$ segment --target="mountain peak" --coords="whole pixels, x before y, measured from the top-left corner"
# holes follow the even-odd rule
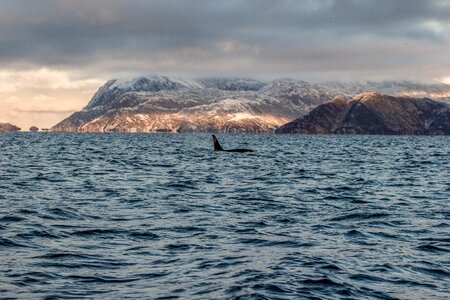
[[[330,103],[341,104],[346,104],[349,100],[349,99],[341,95],[339,95],[335,97],[330,101]]]
[[[369,101],[374,99],[378,99],[384,96],[384,95],[378,92],[375,92],[370,91],[366,92],[360,93],[353,97],[353,100],[365,102],[363,101]]]

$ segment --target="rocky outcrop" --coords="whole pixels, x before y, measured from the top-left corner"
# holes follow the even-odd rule
[[[19,131],[22,129],[18,127],[9,123],[0,123],[0,132],[12,132]]]
[[[404,82],[386,82],[380,83],[362,82],[343,84],[334,82],[315,84],[293,79],[278,79],[270,81],[242,78],[203,78],[192,80],[160,76],[141,76],[127,81],[117,80],[110,80],[96,92],[85,108],[73,114],[53,127],[52,131],[101,132],[109,131],[144,132],[271,132],[288,121],[304,116],[318,105],[328,102],[340,94],[342,99],[350,97],[365,86],[398,95],[433,95],[442,99],[450,99],[450,85],[423,85]],[[327,106],[325,111],[314,112],[326,115],[343,107],[336,100],[332,106]],[[332,120],[328,120],[329,124],[324,123],[315,129],[319,133],[328,132]],[[326,109],[333,110],[327,113]]]
[[[35,132],[39,131],[39,128],[35,126],[31,126],[29,129],[30,132]]]
[[[411,135],[450,135],[450,106],[444,103],[425,98],[394,97],[372,92],[356,95],[352,100],[338,97],[328,103],[318,106],[307,115],[286,124],[277,129],[276,133],[324,134],[388,134]]]

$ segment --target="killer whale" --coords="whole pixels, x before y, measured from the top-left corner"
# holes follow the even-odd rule
[[[226,150],[222,148],[216,136],[214,135],[212,135],[214,148],[214,151],[234,152],[246,153],[247,152],[255,152],[255,150],[249,149],[230,149]]]

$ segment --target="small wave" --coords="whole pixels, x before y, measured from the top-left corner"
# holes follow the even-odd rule
[[[188,213],[193,211],[194,210],[188,207],[178,207],[180,208],[176,208],[174,211],[174,213]]]
[[[283,224],[294,224],[298,222],[295,218],[291,217],[290,217],[282,216],[284,217],[276,218],[276,222]],[[268,224],[264,225],[267,226],[268,226]]]
[[[243,244],[253,244],[260,245],[268,242],[268,240],[261,239],[255,238],[240,238],[236,241]]]
[[[29,244],[26,244],[17,242],[11,239],[0,237],[0,246],[13,248],[17,247],[20,248],[24,248],[33,247]]]
[[[184,251],[188,250],[192,248],[192,245],[188,244],[169,244],[165,246],[165,249],[171,251]]]
[[[247,263],[248,262],[247,260],[243,261],[235,260],[237,261],[226,261],[222,262],[212,261],[206,261],[202,262],[198,265],[198,269],[218,269],[222,270],[231,267]]]
[[[442,222],[441,223],[434,225],[431,227],[440,228],[446,228],[450,227],[450,223]]]
[[[232,231],[240,234],[258,234],[258,233],[257,229],[256,229],[252,227],[248,228],[241,228],[235,229]]]
[[[390,216],[389,214],[385,213],[354,213],[352,214],[347,214],[332,218],[328,219],[328,221],[332,221],[332,222],[336,221],[340,221],[359,220],[368,220],[386,218]]]
[[[196,183],[192,181],[179,181],[175,182],[169,182],[169,183],[165,185],[165,187],[173,189],[182,189],[180,190],[189,189],[197,189]]]
[[[345,233],[345,236],[353,238],[367,238],[369,237],[365,234],[357,230],[350,230]]]
[[[73,280],[74,280],[78,282],[87,283],[125,283],[130,282],[137,281],[141,279],[139,276],[119,277],[111,276],[92,276],[74,275],[70,275],[65,277],[68,279]]]
[[[37,215],[38,213],[37,211],[29,209],[19,209],[21,210],[17,211],[18,214],[31,215]]]
[[[370,232],[372,235],[380,237],[384,239],[405,240],[401,236],[393,234],[392,234],[385,232]]]
[[[157,259],[151,262],[152,265],[155,266],[162,266],[171,265],[175,265],[180,262],[180,259],[178,258],[168,257],[170,258],[158,259]]]
[[[354,280],[366,282],[382,282],[386,281],[384,279],[373,275],[363,274],[353,274],[348,277]]]
[[[15,215],[7,215],[1,218],[0,217],[0,222],[4,223],[8,223],[19,222],[26,220],[25,218]]]
[[[63,252],[57,252],[53,253],[49,253],[42,255],[40,255],[33,258],[40,259],[46,259],[50,260],[61,259],[84,259],[82,260],[91,259],[96,260],[102,257],[98,255],[96,255],[79,253]]]
[[[258,290],[262,290],[267,291],[271,293],[280,294],[285,294],[290,292],[290,290],[282,288],[281,285],[266,283],[268,284],[257,284],[252,286],[253,289]]]
[[[61,183],[67,181],[67,179],[63,178],[61,173],[58,172],[50,174],[37,173],[39,174],[29,179],[31,180],[38,181],[45,181],[55,183]],[[52,176],[54,177],[51,177]]]
[[[179,233],[191,233],[206,232],[206,229],[201,227],[193,226],[179,226],[171,228],[172,231]]]
[[[395,269],[391,264],[385,263],[383,264],[377,264],[369,268],[368,270],[374,272],[379,272],[384,273],[389,272]]]
[[[428,243],[430,244],[419,245],[421,246],[416,247],[417,250],[436,253],[440,252],[449,253],[450,253],[450,249],[446,248],[444,245],[436,244]]]
[[[138,239],[147,240],[155,240],[160,238],[160,236],[156,234],[149,231],[140,231],[138,232],[132,232],[128,234],[130,237]]]
[[[417,286],[423,287],[427,287],[432,289],[436,288],[436,286],[432,284],[427,283],[422,281],[422,282],[406,279],[397,279],[393,280],[385,280],[395,285],[401,285],[412,286],[419,287]]]
[[[327,264],[325,264],[319,267],[321,269],[325,270],[342,271],[343,269],[336,265],[331,263]]]
[[[442,268],[429,268],[417,267],[413,267],[412,269],[423,274],[430,275],[440,278],[445,277],[450,278],[450,271]]]
[[[50,208],[45,211],[46,212],[41,214],[43,219],[54,220],[74,220],[93,219],[98,219],[98,217],[93,215],[89,215],[89,216],[78,213],[77,211],[71,208],[63,208],[58,207],[54,208]]]
[[[22,233],[17,234],[16,237],[21,238],[32,239],[38,237],[42,238],[57,239],[62,237],[65,235],[60,234],[56,234],[52,233],[47,230],[42,230],[32,230],[28,232]]]
[[[70,235],[85,237],[95,236],[98,237],[104,237],[115,236],[124,233],[120,230],[114,229],[88,229],[84,230],[81,230],[70,233]]]
[[[10,274],[8,277],[17,279],[16,283],[22,285],[27,285],[27,283],[41,283],[39,282],[45,283],[56,278],[58,278],[58,275],[51,272],[31,271],[29,272],[23,272]]]
[[[434,242],[445,243],[450,244],[450,237],[429,237],[420,239],[419,240],[423,241]]]
[[[334,281],[328,277],[321,277],[323,278],[313,279],[306,279],[301,282],[306,285],[323,286],[333,286],[337,287],[344,286],[344,285],[338,282]]]

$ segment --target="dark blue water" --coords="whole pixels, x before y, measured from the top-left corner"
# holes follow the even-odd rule
[[[224,148],[255,148],[255,154],[213,153],[210,134],[98,134],[17,133],[0,135],[0,298],[94,298],[113,299],[136,298],[225,299],[443,299],[450,297],[450,137],[219,135]]]

